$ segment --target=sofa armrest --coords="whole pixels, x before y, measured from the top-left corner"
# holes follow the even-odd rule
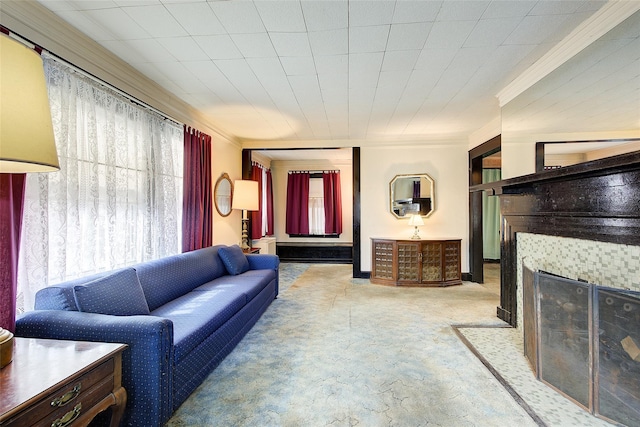
[[[250,270],[271,269],[275,271],[276,280],[275,287],[275,295],[277,299],[279,292],[279,258],[277,255],[267,254],[246,254],[249,264]]]
[[[173,348],[173,324],[170,320],[154,316],[118,316],[58,310],[38,310],[25,313],[16,320],[16,335],[22,337],[121,343],[127,344],[128,348],[123,352],[122,381],[128,396],[127,405],[122,425],[143,426],[161,426],[168,420],[172,412]]]
[[[279,265],[279,258],[277,255],[267,254],[246,254],[249,264],[251,270],[266,269],[270,269],[277,270]]]

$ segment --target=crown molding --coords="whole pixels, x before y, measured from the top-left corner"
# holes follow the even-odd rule
[[[84,71],[179,122],[184,123],[203,132],[216,135],[238,148],[242,146],[237,138],[219,129],[201,113],[155,82],[62,19],[44,6],[34,1],[2,1],[2,12],[0,16],[0,23],[12,32]]]
[[[556,69],[640,9],[640,1],[625,1],[611,0],[582,23],[519,76],[497,94],[500,107],[502,107]]]

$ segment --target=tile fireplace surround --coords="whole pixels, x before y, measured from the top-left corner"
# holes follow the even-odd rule
[[[541,270],[572,279],[585,281],[607,287],[640,291],[640,246],[635,246],[570,238],[520,232],[516,236],[517,258],[517,324],[520,331],[523,323],[523,298],[522,267],[523,263],[532,271]]]

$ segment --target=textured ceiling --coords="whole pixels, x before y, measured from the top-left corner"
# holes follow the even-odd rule
[[[315,140],[401,140],[453,135],[468,135],[500,116],[496,94],[589,16],[604,5],[605,1],[352,1],[267,1],[93,0],[63,1],[39,0],[46,7],[207,116],[222,130],[240,139]]]

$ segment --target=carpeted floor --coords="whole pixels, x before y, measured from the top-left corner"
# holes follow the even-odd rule
[[[236,348],[175,413],[168,426],[461,426],[532,426],[536,424],[455,334],[450,325],[471,323],[489,325],[503,325],[495,316],[498,297],[478,284],[470,283],[448,288],[397,288],[370,284],[368,280],[351,279],[351,265],[303,264],[282,264],[281,293],[260,320]]]

